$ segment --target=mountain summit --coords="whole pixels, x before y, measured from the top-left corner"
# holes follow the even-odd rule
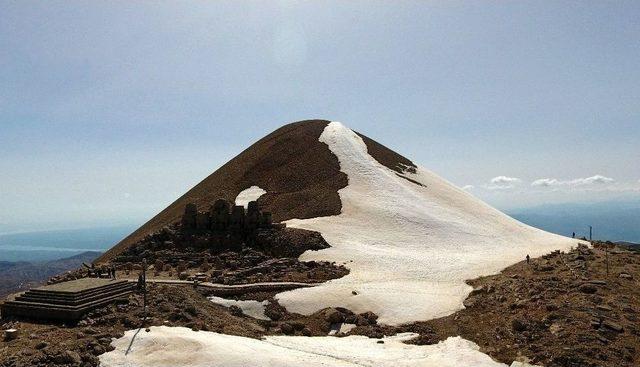
[[[179,220],[187,203],[194,203],[204,210],[220,197],[238,204],[257,199],[261,209],[271,212],[275,221],[285,221],[288,227],[319,232],[331,248],[304,252],[299,260],[330,262],[347,267],[350,274],[314,287],[298,289],[278,294],[275,299],[290,312],[310,314],[327,307],[344,307],[356,312],[373,311],[382,323],[394,325],[446,316],[464,307],[463,301],[472,289],[465,281],[484,275],[493,274],[510,265],[523,260],[526,256],[537,257],[557,249],[566,250],[579,244],[577,240],[551,234],[518,222],[400,155],[337,122],[314,120],[286,125],[257,142],[204,180],[104,255],[100,260],[108,259],[146,235]]]
[[[214,172],[104,254],[97,262],[107,261],[146,235],[154,232],[169,224],[179,221],[187,203],[195,203],[200,210],[205,210],[216,200],[220,198],[233,202],[241,191],[257,185],[267,192],[257,200],[262,208],[273,213],[273,219],[278,222],[296,218],[302,219],[340,214],[341,206],[338,190],[347,186],[347,176],[341,171],[337,158],[319,138],[325,128],[331,122],[326,120],[306,120],[285,125],[259,140]],[[367,143],[370,153],[383,164],[399,173],[415,167],[412,162],[362,134],[362,139]]]

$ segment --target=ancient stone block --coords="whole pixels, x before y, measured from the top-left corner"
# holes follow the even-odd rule
[[[263,227],[270,227],[272,224],[272,216],[271,212],[262,212],[261,218],[260,221],[260,226]]]
[[[218,199],[210,209],[210,213],[209,214],[211,222],[211,228],[215,230],[225,230],[228,228],[230,219],[230,206],[227,201],[222,199]]]
[[[257,201],[250,201],[247,205],[247,214],[256,213],[257,213],[261,210],[259,210],[259,206]]]
[[[237,230],[235,231],[242,230],[244,227],[245,215],[245,210],[243,206],[236,206],[238,205],[234,206],[231,214],[230,227],[233,230]]]
[[[183,227],[186,228],[192,229],[196,227],[197,206],[193,203],[189,203],[185,206],[185,210],[181,222]]]
[[[210,227],[210,218],[208,213],[198,212],[196,215],[196,229],[203,230],[209,229]]]
[[[258,228],[258,227],[260,223],[260,215],[259,211],[252,211],[247,213],[245,217],[245,221],[244,226],[247,231],[253,231]]]

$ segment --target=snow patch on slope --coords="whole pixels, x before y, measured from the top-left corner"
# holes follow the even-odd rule
[[[270,320],[265,314],[265,306],[269,304],[266,300],[261,302],[253,300],[235,300],[227,299],[215,296],[210,296],[209,300],[216,304],[218,304],[226,307],[235,306],[239,307],[245,315],[258,319],[265,320]]]
[[[244,190],[239,193],[235,200],[235,205],[243,206],[246,208],[249,202],[253,201],[258,200],[258,198],[267,193],[265,190],[257,186],[252,186]]]
[[[342,172],[347,173],[349,184],[339,191],[342,204],[341,215],[288,221],[287,226],[318,231],[332,247],[321,251],[309,251],[300,256],[302,261],[321,260],[343,263],[352,270],[346,277],[333,280],[316,287],[293,290],[277,295],[278,301],[291,312],[310,314],[322,308],[341,306],[357,312],[372,311],[380,316],[379,323],[398,324],[441,317],[463,308],[463,301],[471,290],[464,280],[495,273],[508,266],[524,259],[526,255],[539,256],[556,249],[564,250],[577,245],[578,241],[555,235],[530,227],[511,218],[421,167],[413,174],[408,172],[404,175],[423,185],[418,185],[403,178],[379,163],[368,154],[366,145],[358,135],[338,122],[331,122],[319,137],[338,158]]]
[[[402,334],[385,338],[383,344],[377,344],[378,339],[372,339],[362,336],[350,336],[341,338],[331,337],[270,336],[262,340],[203,331],[195,332],[187,327],[152,327],[150,332],[127,331],[123,337],[115,340],[111,344],[117,349],[99,356],[102,367],[174,367],[178,366],[201,367],[237,367],[254,366],[297,367],[301,366],[312,367],[328,366],[345,367],[361,366],[426,367],[505,367],[505,365],[494,361],[488,356],[480,352],[477,345],[458,337],[453,337],[434,345],[421,346],[405,344],[401,342],[411,338],[416,334]]]

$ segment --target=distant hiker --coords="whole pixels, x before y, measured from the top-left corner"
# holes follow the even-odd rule
[[[142,291],[144,282],[142,273],[140,273],[138,277],[138,279],[137,286],[140,291],[141,289]]]
[[[575,238],[575,232],[572,233],[572,238]]]
[[[111,267],[112,278],[115,279],[116,279],[116,270],[114,266]]]
[[[528,265],[530,262],[530,257],[528,253],[526,256],[526,261]]]

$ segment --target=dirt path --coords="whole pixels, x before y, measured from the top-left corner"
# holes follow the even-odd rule
[[[236,295],[248,293],[284,291],[304,287],[311,287],[319,285],[320,283],[283,282],[264,282],[245,284],[229,285],[207,282],[200,282],[196,283],[193,281],[169,279],[147,279],[147,283],[174,285],[194,286],[206,288],[211,295]],[[137,279],[124,279],[130,282],[137,282]]]

